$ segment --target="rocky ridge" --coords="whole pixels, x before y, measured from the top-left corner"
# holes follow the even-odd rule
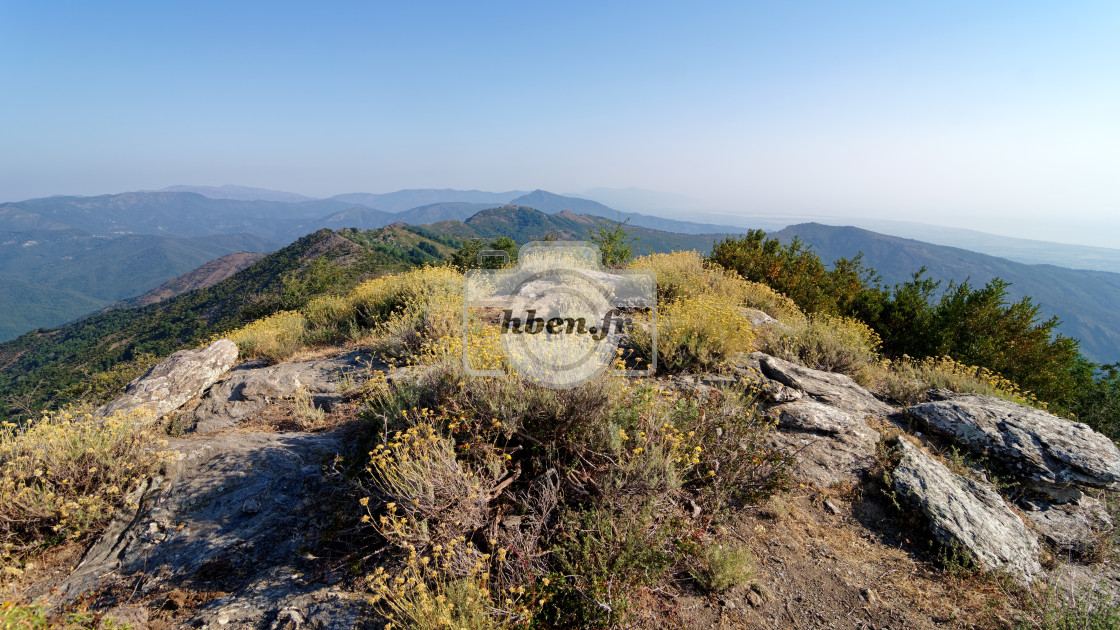
[[[119,516],[66,579],[43,587],[60,603],[93,596],[106,607],[141,599],[142,610],[175,608],[183,593],[207,594],[175,618],[183,627],[340,628],[375,626],[377,621],[362,594],[343,588],[339,567],[325,567],[318,544],[336,512],[335,489],[329,481],[332,459],[348,453],[347,424],[320,431],[267,432],[245,427],[278,402],[302,392],[324,413],[344,408],[352,379],[390,372],[361,352],[270,366],[250,363],[231,370],[237,349],[225,339],[201,350],[176,353],[129,386],[125,395],[102,408],[102,413],[146,407],[160,417],[172,416],[188,433],[170,443],[180,454],[175,463],[136,491],[137,510]],[[1024,584],[1045,574],[1040,558],[1040,538],[1059,549],[1082,552],[1113,527],[1105,510],[1085,492],[1090,488],[1115,489],[1120,469],[1120,453],[1110,441],[1085,427],[1035,409],[984,396],[937,393],[938,400],[904,409],[880,400],[847,376],[817,371],[758,352],[743,359],[738,378],[751,380],[764,397],[764,412],[777,421],[772,439],[796,455],[795,476],[817,488],[860,483],[879,465],[884,449],[893,449],[899,459],[890,476],[902,502],[921,513],[938,541],[962,549],[984,568],[1005,572]],[[1006,463],[1024,492],[1012,503],[988,482],[951,469],[937,459],[935,443],[901,438],[884,444],[881,426],[905,426],[912,417],[943,441],[977,453],[994,453]]]

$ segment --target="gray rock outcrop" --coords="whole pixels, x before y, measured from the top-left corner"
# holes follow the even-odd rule
[[[351,353],[328,359],[287,363],[265,367],[243,367],[236,370],[227,378],[217,383],[197,406],[184,412],[186,426],[193,426],[197,432],[208,433],[234,426],[263,410],[276,401],[293,395],[303,390],[309,393],[318,407],[329,408],[341,400],[345,392],[340,391],[344,378],[350,378],[352,386],[359,387],[362,370],[372,365],[383,368],[383,364],[360,352]]]
[[[869,468],[873,461],[880,435],[862,420],[840,409],[817,402],[805,400],[778,405],[766,413],[777,419],[778,431],[772,436],[777,445],[797,455],[793,471],[795,476],[825,487],[845,481],[857,482],[862,472]]]
[[[319,618],[319,627],[352,628],[374,618],[362,596],[333,589],[329,577],[315,574],[322,565],[313,558],[325,527],[338,509],[333,486],[321,475],[325,464],[345,447],[345,440],[338,432],[273,434],[255,433],[172,440],[170,447],[182,453],[162,477],[153,478],[137,492],[139,507],[135,512],[118,516],[55,593],[63,602],[125,583],[141,597],[154,599],[177,590],[217,592],[225,594],[193,611],[189,625],[260,627],[303,620]]]
[[[846,375],[815,370],[773,357],[765,354],[755,353],[762,375],[787,387],[800,391],[818,401],[856,415],[885,417],[894,412],[893,408],[877,399],[869,392]]]
[[[193,398],[199,396],[233,366],[239,356],[237,346],[231,340],[221,339],[202,349],[179,351],[169,356],[130,384],[123,395],[99,408],[96,415],[107,416],[117,412],[128,413],[143,409],[151,412],[158,419],[182,406]]]
[[[1068,551],[1082,556],[1089,555],[1103,542],[1107,545],[1107,536],[1113,529],[1113,524],[1106,508],[1099,500],[1084,495],[1080,500],[1063,504],[1038,501],[1026,502],[1024,515],[1035,530],[1056,548],[1063,551]]]
[[[910,407],[909,411],[930,429],[975,452],[991,454],[999,458],[1002,464],[1041,490],[1060,491],[1064,486],[1079,485],[1115,490],[1120,489],[1120,452],[1109,438],[1092,430],[1089,426],[1060,418],[1041,410],[989,396],[974,394],[963,394]]]
[[[971,553],[979,565],[990,570],[1006,571],[1022,582],[1028,582],[1042,570],[1038,559],[1039,544],[1036,536],[1008,506],[992,487],[954,473],[923,450],[900,437],[897,444],[902,453],[901,461],[893,472],[893,486],[905,500],[918,509],[929,519],[930,527],[937,539],[947,545],[955,544]]]

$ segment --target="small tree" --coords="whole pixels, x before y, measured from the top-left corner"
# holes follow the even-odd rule
[[[619,222],[603,220],[590,232],[589,240],[599,246],[602,256],[602,263],[609,267],[620,267],[633,257],[633,245],[638,241],[637,237],[630,234],[624,226],[629,223],[629,217],[623,222]]]
[[[510,237],[500,237],[493,240],[488,244],[481,240],[473,240],[465,242],[461,248],[453,254],[450,262],[455,267],[463,271],[478,268],[498,268],[502,265],[499,257],[485,257],[480,262],[479,253],[485,249],[505,251],[508,255],[510,263],[515,263],[517,258],[517,243]]]

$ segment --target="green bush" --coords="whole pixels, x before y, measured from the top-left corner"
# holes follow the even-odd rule
[[[754,577],[754,562],[752,554],[745,546],[725,546],[721,544],[709,543],[698,554],[694,565],[690,572],[693,577],[704,590],[710,592],[719,592],[735,586],[746,584]]]

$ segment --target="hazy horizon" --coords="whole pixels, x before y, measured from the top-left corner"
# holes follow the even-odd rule
[[[182,184],[255,186],[316,197],[415,188],[578,191],[634,187],[695,199],[702,211],[746,215],[894,220],[956,227],[1037,240],[1120,248],[1120,60],[1114,35],[1120,23],[1120,5],[1098,1],[1047,5],[949,3],[927,6],[880,3],[747,6],[741,3],[540,6],[517,3],[375,5],[342,2],[312,9],[284,3],[160,5],[122,2],[109,5],[9,5],[0,20],[0,66],[8,93],[0,112],[0,199],[15,201],[41,196],[108,194]]]

